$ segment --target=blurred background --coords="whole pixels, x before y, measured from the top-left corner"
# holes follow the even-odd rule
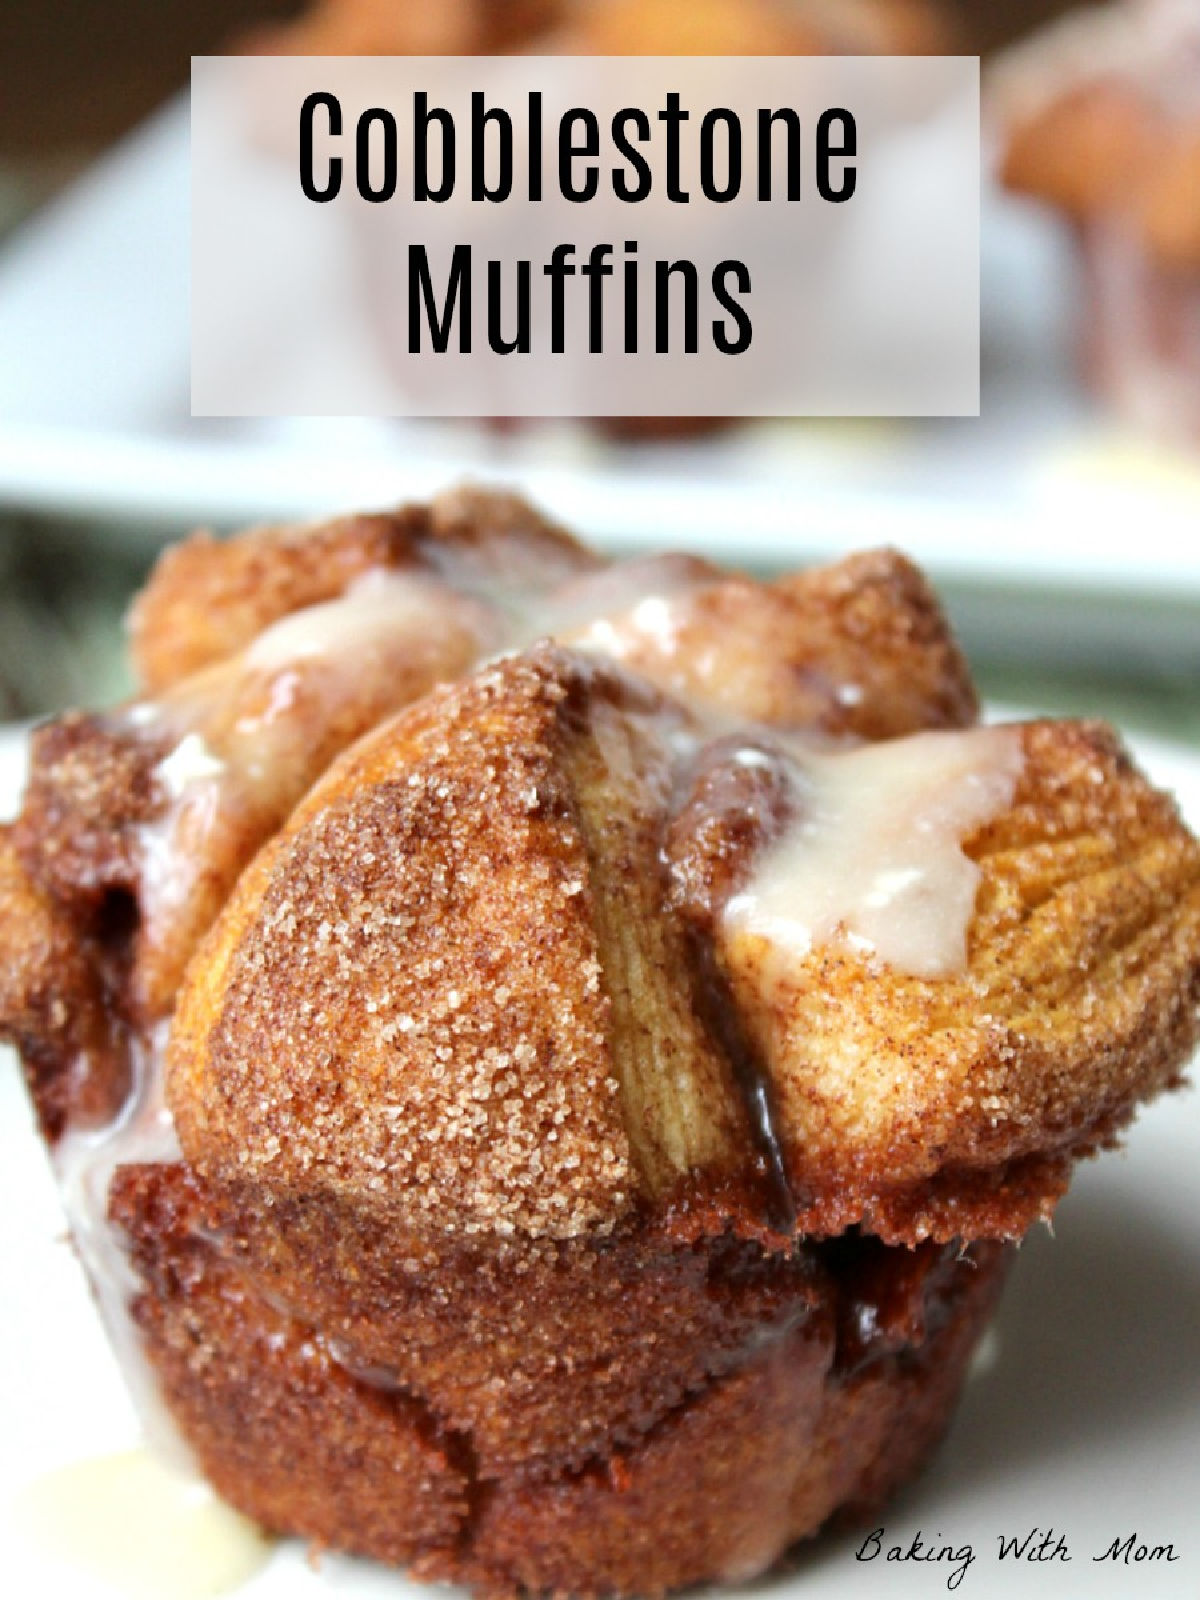
[[[73,703],[104,704],[127,690],[119,619],[162,542],[199,523],[227,530],[244,521],[382,503],[467,475],[522,483],[566,520],[617,550],[675,543],[767,571],[830,555],[850,544],[897,542],[932,568],[992,697],[1049,710],[1088,711],[1200,745],[1200,34],[1200,0],[1136,0],[1095,8],[1054,0],[666,0],[461,0],[443,5],[388,0],[3,0],[0,4],[0,720],[26,720]],[[985,54],[989,173],[984,212],[984,412],[978,421],[755,424],[698,438],[558,425],[504,431],[435,424],[194,422],[187,416],[186,313],[187,160],[185,91],[190,55],[239,48],[317,52],[534,49],[659,50],[946,49]],[[1041,32],[1068,12],[1067,32]]]

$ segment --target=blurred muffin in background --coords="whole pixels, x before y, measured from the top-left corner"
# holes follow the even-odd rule
[[[424,0],[317,0],[297,22],[259,29],[242,40],[242,49],[265,54],[490,54],[523,51],[533,54],[616,55],[670,55],[909,54],[942,53],[954,47],[956,35],[942,0],[447,0],[432,6]],[[659,443],[701,435],[729,425],[729,419],[704,417],[625,416],[590,419],[593,426],[616,442]],[[514,426],[496,418],[496,427]]]
[[[444,0],[432,6],[424,0],[316,0],[298,21],[260,29],[243,42],[246,48],[266,53],[325,54],[481,54],[517,50],[590,54],[700,54],[935,53],[949,48],[953,38],[941,0]]]
[[[312,55],[399,54],[485,54],[510,50],[555,21],[564,8],[560,0],[404,0],[316,0],[300,18],[281,24],[264,24],[239,40],[242,49],[253,53]]]
[[[1065,218],[1077,239],[1085,283],[1082,353],[1087,376],[1105,398],[1129,419],[1169,438],[1200,443],[1200,7],[1195,0],[1125,0],[1077,12],[1010,54],[995,70],[990,93],[1001,136],[1001,178],[1010,189],[1041,199]]]
[[[563,7],[563,24],[554,47],[574,53],[668,55],[888,54],[942,53],[953,40],[946,11],[933,0],[690,0],[581,0]]]

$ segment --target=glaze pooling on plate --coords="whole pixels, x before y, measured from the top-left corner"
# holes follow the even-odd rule
[[[19,1508],[27,1532],[56,1559],[69,1562],[85,1580],[95,1578],[126,1600],[210,1600],[239,1588],[268,1562],[275,1546],[251,1523],[222,1501],[201,1477],[164,1462],[157,1450],[134,1449],[68,1464],[33,1481],[20,1495]]]

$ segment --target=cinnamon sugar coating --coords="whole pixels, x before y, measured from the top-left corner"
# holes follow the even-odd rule
[[[799,729],[874,740],[931,728],[967,726],[979,709],[968,668],[933,592],[923,575],[899,552],[883,549],[853,554],[832,565],[764,583],[710,569],[708,577],[697,571],[691,591],[668,602],[668,626],[632,632],[615,621],[621,664],[661,688],[729,716],[782,729]]]
[[[563,1238],[615,1223],[636,1199],[659,1196],[695,1171],[735,1173],[746,1165],[749,1140],[737,1088],[689,1006],[679,930],[662,914],[656,823],[669,786],[668,752],[655,719],[659,698],[548,646],[444,691],[387,725],[335,767],[242,881],[182,994],[169,1049],[168,1092],[188,1157],[213,1177],[262,1180],[286,1190],[301,1182],[376,1201],[439,1233],[458,1229]]]
[[[1139,1100],[1170,1085],[1196,1045],[1200,993],[1200,850],[1170,800],[1147,785],[1110,731],[1097,724],[1031,723],[1022,730],[1025,764],[1011,807],[963,843],[982,871],[969,937],[968,969],[959,978],[921,979],[891,970],[843,946],[824,945],[780,969],[763,1006],[762,964],[775,959],[759,937],[742,932],[724,936],[720,955],[770,1074],[799,1220],[806,1229],[834,1232],[854,1221],[889,1239],[991,1235],[1018,1236],[1053,1204],[1064,1187],[1066,1160],[1094,1151],[1131,1117]]]
[[[16,1044],[43,1136],[53,1143],[71,1120],[82,1125],[104,1123],[117,1113],[127,1087],[115,1036],[119,1024],[107,1013],[105,988],[99,969],[103,953],[83,942],[78,926],[26,872],[8,827],[0,827],[0,927],[10,930],[0,967],[0,1035]]]
[[[530,596],[596,568],[597,559],[515,497],[463,489],[397,513],[341,519],[309,529],[268,527],[223,544],[199,536],[166,553],[132,612],[135,656],[154,696],[121,713],[63,718],[35,733],[32,777],[18,831],[33,869],[76,915],[91,915],[104,895],[121,894],[136,902],[136,928],[129,960],[126,1009],[144,1025],[169,1015],[187,960],[229,896],[241,871],[339,752],[393,711],[467,669],[492,643],[496,621],[481,595],[500,579]],[[354,581],[404,572],[420,587],[390,634],[374,635],[352,616],[325,651],[300,637],[290,659],[283,645],[259,659],[253,647],[271,625],[343,597]],[[188,792],[186,776],[174,784],[164,760],[186,737],[210,780]]]
[[[465,487],[444,493],[427,506],[405,506],[393,512],[343,517],[317,525],[272,525],[255,528],[232,540],[219,541],[203,531],[165,550],[128,614],[131,655],[141,684],[148,693],[156,693],[245,648],[264,628],[290,613],[340,596],[355,579],[371,572],[418,568],[436,572],[452,566],[478,586],[503,577],[532,590],[597,567],[597,558],[517,496]]]
[[[255,1295],[215,1254],[204,1236],[209,1217],[203,1191],[183,1166],[120,1168],[110,1200],[129,1241],[131,1260],[147,1288],[131,1308],[167,1405],[217,1491],[270,1532],[297,1532],[333,1548],[370,1549],[384,1561],[407,1563],[428,1547],[452,1547],[468,1506],[464,1474],[421,1405],[402,1394],[355,1381],[314,1331]]]
[[[1011,806],[964,844],[982,870],[965,974],[933,980],[906,976],[836,943],[784,961],[760,935],[726,927],[716,913],[781,815],[769,768],[740,768],[730,804],[703,781],[665,836],[672,736],[687,737],[689,719],[615,675],[547,645],[489,670],[403,714],[333,769],[240,884],[180,999],[169,1055],[169,1095],[187,1156],[210,1176],[292,1192],[302,1183],[394,1212],[414,1229],[569,1237],[618,1222],[635,1202],[761,1170],[762,1152],[719,1010],[731,1008],[768,1096],[792,1205],[803,1232],[833,1234],[856,1222],[898,1242],[959,1235],[1017,1237],[1062,1194],[1067,1162],[1109,1140],[1142,1098],[1170,1084],[1195,1043],[1200,941],[1200,852],[1167,800],[1146,785],[1110,734],[1095,725],[1034,723],[1021,732],[1025,766]],[[715,1004],[697,1003],[699,983],[725,980]],[[708,940],[716,961],[698,973],[696,944]]]
[[[781,1552],[835,1515],[855,1523],[877,1515],[880,1505],[920,1469],[944,1433],[973,1348],[995,1304],[1007,1263],[1002,1255],[982,1253],[979,1261],[961,1264],[945,1320],[929,1338],[847,1380],[834,1365],[816,1382],[821,1342],[803,1328],[666,1420],[637,1450],[616,1458],[609,1469],[570,1477],[549,1493],[517,1476],[504,1479],[484,1498],[464,1560],[439,1568],[442,1575],[463,1577],[485,1593],[657,1594],[702,1581],[746,1582],[768,1568]]]
[[[28,869],[65,911],[83,920],[94,917],[109,895],[128,891],[138,875],[136,829],[152,820],[161,807],[152,770],[170,748],[171,737],[133,740],[101,714],[71,713],[35,729],[31,736],[30,774],[21,813],[13,826],[13,840]]]
[[[684,1240],[659,1216],[635,1215],[613,1230],[563,1241],[413,1233],[356,1203],[266,1194],[262,1188],[205,1183],[207,1235],[221,1241],[221,1257],[246,1289],[328,1335],[344,1368],[368,1381],[421,1396],[448,1427],[470,1438],[474,1459],[490,1479],[518,1470],[536,1477],[584,1469],[638,1443],[664,1416],[803,1322],[822,1319],[829,1286],[816,1259],[803,1250],[773,1251],[718,1230]]]
[[[648,1240],[625,1284],[638,1297],[638,1335],[607,1343],[609,1362],[636,1362],[638,1414],[588,1412],[594,1369],[582,1358],[572,1374],[578,1329],[563,1303],[549,1306],[545,1342],[512,1348],[505,1339],[509,1307],[501,1305],[490,1347],[492,1386],[503,1413],[512,1361],[544,1367],[528,1396],[541,1423],[542,1452],[517,1462],[494,1455],[496,1424],[484,1408],[478,1431],[453,1409],[457,1375],[447,1349],[455,1336],[473,1344],[472,1322],[493,1287],[513,1298],[513,1279],[501,1271],[483,1284],[477,1311],[466,1280],[449,1271],[412,1276],[416,1299],[444,1287],[445,1367],[417,1374],[359,1364],[299,1311],[283,1312],[274,1291],[261,1295],[230,1248],[204,1185],[179,1166],[124,1168],[113,1188],[113,1204],[148,1289],[133,1308],[165,1396],[218,1491],[265,1526],[410,1567],[416,1576],[467,1584],[478,1593],[660,1594],[713,1576],[736,1582],[761,1570],[840,1507],[864,1516],[920,1466],[943,1432],[969,1356],[1000,1289],[1009,1258],[995,1246],[899,1253],[848,1238],[826,1262],[819,1250],[799,1251],[791,1268],[752,1257],[752,1247],[679,1253]],[[653,1350],[688,1310],[687,1271],[708,1285],[705,1325],[688,1329],[688,1357],[712,1350],[717,1359],[682,1389],[669,1358],[656,1365]],[[757,1320],[747,1321],[746,1276],[765,1295]],[[585,1458],[570,1428],[573,1416],[583,1425]],[[528,1288],[531,1309],[545,1289],[536,1278]],[[883,1332],[863,1343],[863,1327]]]
[[[190,545],[163,561],[134,617],[139,661],[158,695],[122,712],[64,719],[37,734],[25,810],[0,836],[0,1032],[17,1043],[47,1141],[95,1124],[162,1073],[184,1160],[118,1165],[106,1201],[142,1286],[130,1309],[172,1414],[221,1493],[264,1524],[500,1594],[652,1592],[760,1571],[840,1509],[869,1508],[918,1467],[940,1434],[1004,1273],[1006,1247],[1065,1190],[1074,1160],[1115,1139],[1139,1101],[1175,1083],[1196,1037],[1200,978],[1200,847],[1101,725],[1034,722],[1020,729],[1020,774],[961,848],[980,870],[963,971],[931,980],[880,965],[835,935],[785,959],[724,910],[807,804],[803,762],[861,742],[970,728],[978,708],[966,665],[925,579],[895,552],[872,552],[768,585],[675,556],[610,569],[517,500],[469,491],[397,513]]]
[[[630,1156],[607,1054],[609,1006],[601,986],[586,856],[570,787],[548,751],[562,696],[519,667],[492,671],[426,702],[355,751],[327,777],[242,881],[213,938],[198,956],[173,1027],[168,1075],[170,1102],[193,1163],[210,1175],[398,1201],[437,1231],[482,1228],[569,1237],[618,1217],[631,1197]]]

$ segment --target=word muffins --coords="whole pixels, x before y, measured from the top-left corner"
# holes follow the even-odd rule
[[[154,1427],[172,1430],[223,1497],[264,1526],[496,1594],[640,1594],[759,1573],[835,1514],[866,1513],[919,1468],[943,1432],[1017,1240],[1056,1205],[1076,1160],[1112,1143],[1141,1100],[1173,1085],[1196,1039],[1200,970],[1200,848],[1102,725],[1058,721],[981,728],[969,674],[928,586],[902,556],[879,551],[766,584],[678,555],[606,565],[518,500],[464,491],[425,507],[184,544],[164,557],[130,619],[140,697],[116,712],[68,716],[38,730],[22,815],[0,835],[0,1023],[15,1043],[99,1307]]]

